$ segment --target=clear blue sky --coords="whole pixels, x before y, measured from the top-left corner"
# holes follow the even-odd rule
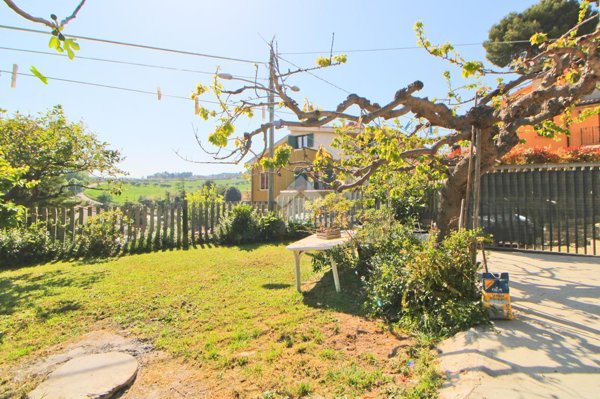
[[[254,60],[268,60],[268,49],[262,38],[277,37],[280,52],[328,51],[335,31],[334,51],[415,46],[413,23],[421,19],[432,42],[483,43],[490,27],[511,11],[521,11],[536,2],[531,0],[484,1],[476,0],[415,2],[411,1],[329,1],[321,0],[289,1],[142,1],[88,0],[78,17],[66,27],[65,33]],[[70,120],[83,120],[89,129],[127,156],[121,167],[133,176],[143,176],[161,171],[191,171],[195,174],[208,174],[226,171],[241,171],[243,166],[191,164],[177,157],[174,150],[198,160],[210,160],[195,144],[193,127],[205,138],[213,126],[193,115],[193,101],[165,97],[159,102],[155,96],[53,81],[46,86],[36,79],[20,75],[15,89],[10,89],[10,74],[0,73],[0,108],[34,114],[48,109],[55,104],[62,104]],[[449,66],[419,50],[404,50],[348,53],[347,65],[317,72],[320,76],[347,90],[381,103],[388,101],[396,90],[417,79],[426,83],[421,95],[432,97],[444,97],[445,84],[440,74]],[[187,97],[198,82],[210,83],[209,75],[98,62],[76,58],[73,62],[61,57],[0,50],[0,70],[9,70],[18,63],[20,72],[28,72],[32,64],[47,76],[77,80],[150,91],[160,87],[163,93]],[[102,58],[212,72],[220,65],[223,71],[241,75],[254,74],[253,65],[241,63],[122,47],[80,40],[79,56]],[[347,94],[311,76],[302,76],[292,82],[302,88],[296,99],[300,102],[306,97],[319,106],[332,107],[345,98]],[[0,46],[48,52],[48,36],[0,29]],[[17,4],[34,15],[48,17],[52,12],[63,18],[79,1],[50,1],[16,0]],[[37,29],[46,29],[14,14],[4,3],[0,3],[0,24]],[[485,54],[481,45],[457,47],[466,58],[483,59]],[[313,66],[317,55],[289,55],[283,56],[301,66]],[[237,128],[241,131],[250,130],[262,121],[260,114],[252,121],[244,121]],[[276,139],[287,133],[283,129],[277,131]]]

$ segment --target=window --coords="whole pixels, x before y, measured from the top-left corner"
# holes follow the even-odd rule
[[[307,148],[311,147],[311,145],[309,145],[309,139],[308,135],[302,135],[297,137],[298,149]]]
[[[269,184],[268,173],[260,173],[260,177],[259,175],[260,181],[260,190],[268,190],[269,186]]]
[[[314,145],[314,134],[308,134],[296,136],[292,135],[288,136],[288,143],[293,149],[312,148]]]

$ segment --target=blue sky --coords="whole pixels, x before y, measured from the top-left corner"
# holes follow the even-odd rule
[[[268,49],[263,39],[275,36],[283,57],[300,66],[313,66],[318,54],[282,54],[311,51],[328,51],[335,31],[334,51],[415,46],[416,40],[413,31],[414,22],[421,19],[432,42],[450,41],[454,44],[482,43],[486,38],[489,28],[509,12],[522,10],[536,2],[528,0],[485,1],[477,0],[445,1],[344,1],[306,0],[301,2],[277,1],[88,1],[77,17],[66,27],[65,34],[94,37],[238,58],[268,61]],[[193,133],[194,128],[205,138],[213,126],[194,116],[193,101],[171,98],[159,100],[155,96],[53,81],[46,86],[35,79],[20,75],[15,89],[10,89],[10,74],[0,73],[0,108],[34,114],[61,103],[71,120],[83,120],[89,130],[121,151],[127,159],[120,166],[132,176],[143,176],[161,171],[191,171],[195,174],[208,174],[226,171],[241,171],[243,166],[194,164],[181,160],[174,150],[196,160],[211,160],[196,144]],[[349,52],[347,65],[316,72],[319,76],[347,90],[381,103],[388,102],[396,90],[416,80],[425,82],[422,96],[443,97],[446,85],[440,74],[449,66],[427,55],[422,49],[391,51]],[[61,57],[0,50],[0,70],[11,70],[13,64],[18,64],[20,72],[28,72],[32,64],[48,76],[151,91],[159,87],[164,94],[187,97],[198,82],[209,84],[210,75],[99,62],[77,58],[71,62]],[[122,47],[80,40],[79,56],[110,59],[200,71],[213,72],[219,65],[222,71],[242,75],[253,75],[255,66],[250,64]],[[311,76],[300,76],[292,82],[301,88],[296,98],[301,103],[305,98],[322,107],[333,107],[348,94]],[[46,52],[49,36],[0,29],[0,46]],[[63,18],[79,1],[73,0],[59,2],[21,0],[15,2],[33,15],[48,17],[52,12]],[[0,2],[0,25],[45,29],[18,16]],[[479,45],[456,47],[468,59],[484,59],[484,49]],[[251,130],[262,121],[259,113],[254,120],[244,121],[237,126],[239,132]],[[284,135],[286,130],[277,130],[276,139]]]

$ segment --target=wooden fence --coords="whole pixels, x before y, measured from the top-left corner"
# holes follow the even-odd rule
[[[211,242],[215,239],[218,225],[222,218],[231,212],[232,208],[239,203],[227,202],[189,205],[185,202],[148,206],[141,205],[112,207],[89,206],[68,208],[62,207],[35,208],[27,210],[25,218],[27,224],[38,223],[44,224],[48,231],[50,238],[66,245],[75,241],[77,235],[82,233],[82,228],[91,218],[109,210],[120,210],[122,214],[115,222],[114,231],[120,233],[124,241],[123,246],[132,251],[136,248],[163,249],[187,246]],[[264,214],[269,211],[265,201],[251,204],[257,213]]]
[[[45,225],[51,239],[66,247],[76,241],[78,235],[83,233],[82,228],[90,219],[110,210],[120,210],[122,215],[115,220],[114,231],[122,240],[122,252],[137,252],[175,248],[184,248],[214,242],[217,237],[219,223],[240,202],[216,202],[205,204],[189,204],[185,202],[149,206],[141,205],[113,207],[88,206],[80,207],[49,207],[28,209],[25,218],[27,224],[38,223]],[[307,222],[317,225],[330,226],[335,215],[323,215],[317,220],[312,219],[310,214],[305,210],[306,198],[296,197],[276,205],[275,213],[286,221]],[[252,206],[257,214],[262,215],[268,213],[268,206],[266,202],[247,203]],[[350,217],[351,221],[355,221],[355,212]]]
[[[600,164],[575,164],[571,165],[556,165],[508,167],[501,167],[482,176],[480,223],[485,230],[494,236],[494,247],[591,255],[600,255]],[[124,217],[118,220],[114,228],[122,236],[124,252],[131,252],[192,246],[215,241],[218,223],[238,204],[232,202],[187,205],[183,203],[148,206],[139,205],[115,208],[87,207],[59,208],[37,208],[28,210],[26,218],[28,223],[39,222],[45,224],[51,238],[66,245],[75,241],[77,235],[90,218],[110,209],[120,209]],[[287,221],[303,221],[318,225],[330,226],[335,215],[322,215],[315,221],[306,210],[306,203],[319,193],[299,192],[282,193],[277,199],[276,214]],[[249,203],[259,215],[269,212],[266,202]],[[357,211],[353,209],[349,217],[351,224],[357,221]],[[433,204],[427,216],[433,218],[435,213]],[[349,194],[353,200],[357,198],[358,194]]]

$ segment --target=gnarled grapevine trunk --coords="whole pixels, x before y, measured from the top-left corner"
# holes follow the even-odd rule
[[[466,190],[468,175],[468,165],[470,156],[465,156],[455,167],[449,174],[440,192],[438,211],[436,221],[440,233],[439,238],[445,237],[449,232],[458,228],[462,200],[466,198]],[[496,161],[518,144],[518,135],[514,132],[504,131],[500,133],[497,128],[492,127],[481,130],[481,135],[482,141],[481,148],[482,152],[480,173],[483,174],[492,169]]]

